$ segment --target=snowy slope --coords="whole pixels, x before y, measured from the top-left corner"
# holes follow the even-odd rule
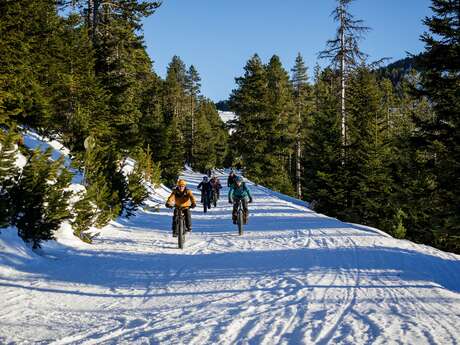
[[[224,123],[226,123],[235,119],[236,115],[232,112],[228,111],[218,111],[220,117]]]
[[[58,243],[48,242],[40,256],[26,248],[11,230],[1,230],[0,239],[0,344],[323,344],[458,344],[460,336],[460,256],[439,251],[433,248],[395,239],[376,229],[344,223],[313,212],[299,202],[293,202],[262,187],[249,183],[255,201],[250,206],[250,221],[243,236],[239,236],[230,219],[231,206],[225,201],[226,187],[217,207],[204,214],[199,206],[193,212],[193,233],[188,237],[184,251],[177,250],[177,240],[170,235],[171,211],[162,207],[156,212],[150,210],[140,211],[137,217],[112,223],[104,229],[93,245],[84,244],[71,236],[68,228],[61,229]],[[194,192],[202,176],[186,170],[184,177]],[[161,201],[168,193],[164,189],[152,198]]]

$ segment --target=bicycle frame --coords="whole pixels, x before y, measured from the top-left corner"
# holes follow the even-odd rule
[[[185,239],[185,217],[184,210],[187,208],[176,206],[177,213],[176,220],[176,225],[175,223],[178,240],[178,247],[183,250]]]
[[[237,205],[237,224],[239,236],[243,234],[243,204],[241,199],[236,199],[235,202]]]

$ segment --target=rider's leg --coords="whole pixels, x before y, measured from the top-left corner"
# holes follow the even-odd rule
[[[192,232],[192,229],[191,213],[190,209],[186,209],[184,210],[185,216],[186,231]]]
[[[238,205],[236,201],[234,201],[233,206],[232,214],[232,218],[233,224],[236,224],[237,220],[238,206]]]
[[[210,190],[208,193],[207,203],[208,201],[208,209],[212,208],[211,207],[211,195],[212,197],[211,192]]]
[[[177,232],[175,228],[177,216],[177,211],[179,210],[175,209],[174,210],[174,211],[172,223],[172,228],[173,236],[176,237],[177,237]]]
[[[248,220],[249,211],[248,210],[248,200],[249,199],[245,198],[243,200],[242,198],[243,214],[243,220],[244,224],[246,224]]]

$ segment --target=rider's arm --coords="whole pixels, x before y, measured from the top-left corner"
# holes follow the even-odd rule
[[[228,194],[228,198],[230,202],[231,201],[233,200],[233,187],[230,187]]]
[[[245,184],[245,189],[247,192],[249,200],[252,202],[252,198],[249,188],[248,189],[246,185]]]
[[[175,204],[175,196],[174,191],[173,191],[168,198],[166,202],[166,204],[173,205]]]
[[[189,198],[191,202],[191,204],[196,204],[196,200],[192,192],[192,191],[189,190],[188,194],[189,196]]]

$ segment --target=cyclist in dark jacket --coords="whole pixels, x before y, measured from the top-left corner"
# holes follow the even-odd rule
[[[216,193],[217,200],[219,200],[220,196],[220,190],[222,187],[220,182],[218,178],[219,177],[213,176],[210,181],[210,183],[212,187],[213,192]]]
[[[227,183],[227,187],[232,187],[233,184],[234,186],[235,180],[237,176],[233,170],[232,170],[229,175],[228,178]]]
[[[208,176],[204,176],[202,181],[198,184],[197,189],[201,191],[201,202],[203,205],[205,201],[207,204],[207,208],[210,209],[211,207],[211,198],[212,188],[211,184],[208,179]]]
[[[231,186],[228,195],[229,203],[233,203],[232,220],[235,225],[237,220],[238,204],[236,201],[241,200],[243,208],[243,220],[244,224],[247,224],[248,218],[248,203],[252,203],[252,197],[249,190],[243,181],[242,176],[237,176],[235,179],[235,184]]]

